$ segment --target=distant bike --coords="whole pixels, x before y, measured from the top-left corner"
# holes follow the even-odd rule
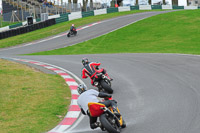
[[[67,37],[69,37],[73,35],[74,36],[78,35],[77,34],[77,31],[75,27],[72,31],[70,30],[67,35]]]

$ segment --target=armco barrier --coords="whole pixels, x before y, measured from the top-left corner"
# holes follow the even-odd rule
[[[151,10],[151,8],[152,10],[151,5],[140,5],[139,8],[139,10]]]
[[[61,15],[62,17],[62,14],[58,14],[56,15],[48,16],[48,19],[59,18]],[[68,14],[67,15],[68,17]]]
[[[196,6],[184,6],[184,9],[198,9],[198,7]]]
[[[68,17],[64,18],[66,17],[61,17],[54,19],[56,20],[56,24],[61,23],[67,21],[68,21]]]
[[[173,5],[173,7],[172,5],[173,9],[184,9],[184,6],[179,6]]]
[[[162,9],[162,6],[160,5],[151,5],[151,8],[154,9]]]
[[[133,10],[139,10],[139,6],[130,6],[130,9]]]
[[[130,11],[130,7],[129,6],[126,6],[122,7],[118,7],[118,11],[121,12],[126,11]]]
[[[9,30],[9,26],[4,27],[0,28],[0,32],[6,31]]]
[[[17,24],[11,25],[10,24],[9,29],[15,28],[23,25],[21,24],[23,23],[19,23]]]
[[[94,11],[91,11],[87,12],[82,12],[82,18],[92,16],[94,16]]]
[[[40,22],[41,20],[42,19],[38,18],[37,17],[36,22]]]
[[[106,14],[107,13],[107,9],[101,9],[97,10],[94,10],[94,15],[96,16],[97,15]]]
[[[74,12],[68,15],[69,19],[69,21],[72,20],[82,18],[82,13],[80,12]]]
[[[168,9],[172,9],[172,5],[162,5],[162,9],[165,9],[163,10]]]
[[[111,8],[107,8],[107,13],[111,13],[118,12],[118,8],[113,8],[115,7]]]

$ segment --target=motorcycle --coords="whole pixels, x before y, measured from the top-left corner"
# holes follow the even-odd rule
[[[76,36],[77,34],[76,28],[75,27],[72,31],[70,30],[67,35],[67,37],[70,37],[72,35]]]
[[[126,124],[120,113],[119,108],[118,110],[117,104],[107,108],[104,104],[99,103],[95,103],[91,102],[92,103],[88,103],[89,112],[92,117],[99,117],[100,122],[102,126],[100,127],[102,131],[108,131],[110,133],[119,133],[121,132],[121,128],[125,128],[126,126]]]
[[[99,73],[95,75],[93,79],[93,82],[96,87],[97,87],[99,92],[106,92],[110,94],[114,93],[113,92],[113,89],[111,87],[111,81],[106,75],[102,73]]]

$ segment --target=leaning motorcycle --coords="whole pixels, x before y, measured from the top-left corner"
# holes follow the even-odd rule
[[[76,36],[77,32],[75,28],[71,31],[72,30],[70,30],[67,35],[67,37],[70,37],[72,35]]]
[[[121,132],[121,128],[125,128],[126,126],[126,124],[121,115],[119,110],[117,106],[108,107],[108,109],[104,104],[91,102],[89,103],[88,104],[89,112],[92,117],[99,117],[100,122],[102,126],[101,127],[102,131],[106,131],[105,130],[109,132],[110,133],[119,133]]]
[[[99,92],[106,92],[110,94],[114,93],[113,92],[113,89],[111,87],[111,81],[106,75],[102,73],[99,73],[95,75],[93,79],[93,82],[96,87],[97,87]]]

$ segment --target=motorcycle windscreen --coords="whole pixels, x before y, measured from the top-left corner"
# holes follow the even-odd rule
[[[105,105],[100,103],[97,103],[92,102],[88,103],[88,106],[90,114],[92,117],[98,117],[99,116],[104,112],[101,108],[101,107],[105,107]]]

